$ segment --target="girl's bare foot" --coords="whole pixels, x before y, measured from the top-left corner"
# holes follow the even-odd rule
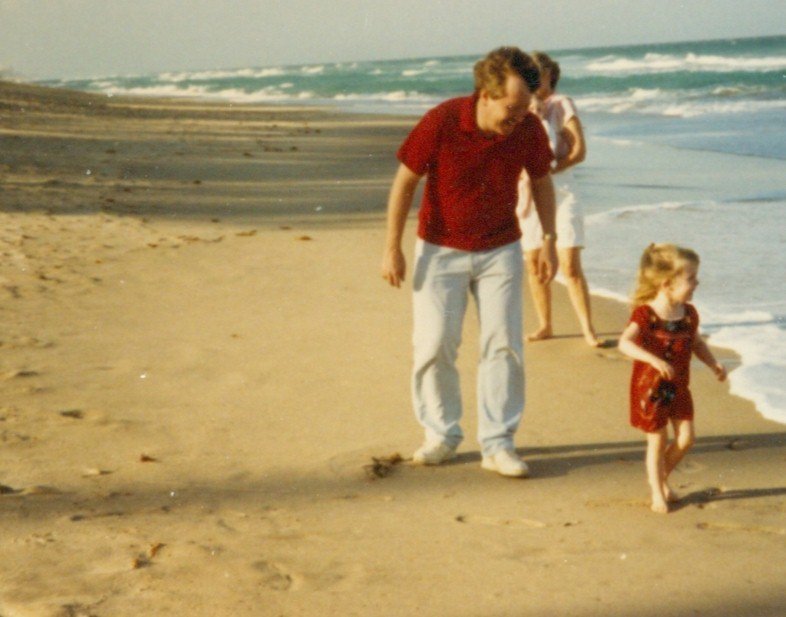
[[[668,484],[664,483],[663,488],[664,498],[667,503],[675,503],[679,501],[678,495],[672,490]]]
[[[551,327],[541,327],[541,328],[531,333],[526,336],[526,340],[529,342],[533,342],[545,340],[551,338],[553,335]]]
[[[666,500],[659,496],[653,498],[651,506],[651,510],[656,513],[665,514],[669,512],[669,506]]]

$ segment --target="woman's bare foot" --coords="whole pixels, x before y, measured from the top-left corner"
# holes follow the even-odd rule
[[[588,332],[584,333],[584,337],[587,344],[591,347],[596,348],[602,348],[605,344],[605,340],[601,339],[596,336],[594,332]]]
[[[584,330],[584,339],[590,347],[602,347],[607,343],[602,339],[598,338],[598,334],[595,334],[595,329],[591,326],[586,330]]]
[[[526,340],[529,342],[533,342],[545,340],[550,339],[553,335],[551,327],[541,327],[541,328],[531,333],[526,336]]]

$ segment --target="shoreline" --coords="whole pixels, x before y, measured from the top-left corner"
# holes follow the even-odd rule
[[[278,120],[275,125],[283,124],[305,134],[322,131],[326,128],[351,126],[363,130],[373,127],[401,129],[401,136],[405,135],[418,116],[375,113],[355,113],[338,105],[322,105],[283,103],[238,103],[195,97],[163,97],[140,95],[110,96],[61,88],[55,88],[22,82],[0,82],[0,86],[21,91],[23,95],[57,105],[66,100],[70,106],[75,98],[81,110],[92,109],[93,104],[107,103],[102,108],[112,115],[112,109],[138,109],[164,112],[168,117],[181,111],[216,113],[219,109],[258,118],[267,115],[293,114],[294,119]],[[285,206],[282,210],[266,211],[261,221],[256,215],[249,218],[235,217],[238,225],[251,224],[268,228],[288,226],[341,228],[349,223],[354,226],[373,226],[379,223],[379,215],[384,216],[385,209],[384,202],[379,212],[357,210],[325,212],[321,207],[318,214],[311,212],[295,214]],[[628,310],[627,299],[613,291],[589,288],[593,302],[612,302],[624,311]],[[733,348],[714,345],[710,339],[711,346],[729,367],[741,366],[741,356]],[[780,424],[786,424],[757,410],[751,397],[741,394],[742,398],[753,405],[755,413],[766,420]],[[413,207],[407,226],[409,232],[416,224],[417,210]],[[390,179],[384,176],[376,183],[375,188],[384,187],[386,192]],[[264,151],[278,153],[285,150],[279,147],[264,145]],[[565,290],[564,283],[556,279],[557,283]]]
[[[133,106],[95,111],[82,96],[27,90],[23,114],[0,83],[0,231],[3,334],[0,338],[0,486],[1,548],[0,614],[19,617],[167,615],[312,616],[324,615],[535,616],[544,614],[658,616],[753,614],[776,617],[786,612],[778,563],[782,553],[786,496],[782,481],[786,433],[698,366],[691,380],[697,404],[697,444],[673,477],[683,499],[669,516],[654,515],[647,506],[643,435],[627,426],[628,362],[614,349],[589,349],[581,337],[563,286],[555,286],[555,339],[526,346],[527,409],[515,443],[533,471],[530,480],[507,480],[480,469],[474,405],[478,330],[473,307],[468,312],[460,357],[466,438],[454,463],[434,468],[415,467],[407,460],[422,439],[409,400],[411,313],[409,289],[391,290],[377,274],[384,238],[384,203],[395,166],[395,147],[409,127],[403,120],[373,121],[312,110],[282,111],[263,106],[239,115],[235,106],[217,105],[189,112],[179,105],[144,111]],[[592,296],[597,332],[616,337],[629,316],[622,303]],[[408,221],[405,254],[412,255],[415,225]],[[674,563],[717,563],[715,568],[675,569]],[[533,308],[526,297],[525,320],[533,324]]]
[[[420,116],[420,112],[408,114],[396,114],[391,111],[379,112],[368,111],[359,112],[338,103],[324,102],[318,104],[306,102],[301,104],[289,102],[251,103],[235,103],[215,98],[206,98],[192,97],[188,100],[210,104],[227,105],[231,108],[237,108],[261,106],[284,111],[294,111],[300,109],[344,115],[355,119],[363,118],[366,126],[381,125],[392,123],[408,127]],[[703,152],[714,157],[733,157],[758,158],[770,165],[782,159],[758,155],[735,153],[719,150],[709,150],[681,145],[649,142],[644,138],[639,137],[632,140],[646,147],[684,152]],[[736,395],[752,403],[761,417],[785,426],[786,419],[781,410],[772,411],[767,409],[768,401],[761,402],[761,408],[757,401],[761,398],[758,390],[739,386],[732,381],[731,385]],[[713,348],[719,349],[729,370],[743,365],[738,341],[733,341],[729,344],[721,346],[712,343]],[[590,286],[590,293],[593,299],[602,298],[618,302],[627,308],[628,300],[625,294],[602,288]],[[157,100],[157,97],[141,95],[125,97],[133,101],[144,99]],[[168,104],[174,104],[187,98],[176,97],[160,99]],[[592,137],[613,143],[617,138],[597,134]],[[722,321],[720,326],[705,321],[703,328],[708,325],[711,329],[723,328]],[[374,214],[365,212],[370,221],[374,221]],[[596,113],[588,113],[588,118],[594,118]],[[413,206],[412,219],[417,215]],[[312,222],[305,218],[302,222]],[[774,324],[776,318],[771,316]]]

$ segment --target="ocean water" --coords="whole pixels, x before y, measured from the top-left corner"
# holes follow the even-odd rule
[[[742,359],[730,374],[732,392],[753,401],[761,414],[786,425],[786,58],[786,36],[571,50],[547,50],[563,67],[559,90],[575,98],[588,138],[588,159],[575,170],[577,191],[587,213],[587,245],[583,260],[592,292],[625,300],[633,285],[639,254],[651,242],[674,242],[695,248],[701,256],[700,286],[694,297],[702,318],[702,329],[714,344],[735,350]],[[444,99],[472,91],[472,65],[480,54],[466,56],[173,72],[158,74],[40,82],[49,85],[116,95],[176,96],[246,102],[332,105],[354,112],[419,115]]]

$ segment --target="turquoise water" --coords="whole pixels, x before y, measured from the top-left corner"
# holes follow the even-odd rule
[[[786,424],[786,123],[786,36],[762,38],[570,50],[547,50],[563,67],[559,90],[575,98],[588,136],[589,159],[576,170],[578,196],[587,211],[587,247],[583,258],[592,292],[624,299],[631,289],[639,254],[649,242],[671,241],[694,247],[702,255],[701,285],[695,296],[704,329],[714,343],[735,349],[743,361],[731,374],[732,391],[754,401],[761,414]],[[467,56],[175,72],[135,76],[105,76],[87,80],[51,81],[41,83],[115,95],[127,94],[221,99],[236,102],[331,104],[350,111],[419,115],[442,100],[472,91],[472,66],[479,55]]]
[[[562,65],[561,91],[572,96],[584,113],[595,112],[613,121],[607,128],[611,132],[643,132],[688,145],[717,150],[786,159],[786,36],[764,38],[572,50],[548,50]],[[129,94],[217,98],[237,102],[328,103],[356,111],[420,114],[443,99],[466,93],[472,89],[471,69],[477,55],[272,67],[243,67],[233,69],[169,72],[151,75],[99,77],[87,80],[46,81],[42,83],[104,93],[108,95]]]

